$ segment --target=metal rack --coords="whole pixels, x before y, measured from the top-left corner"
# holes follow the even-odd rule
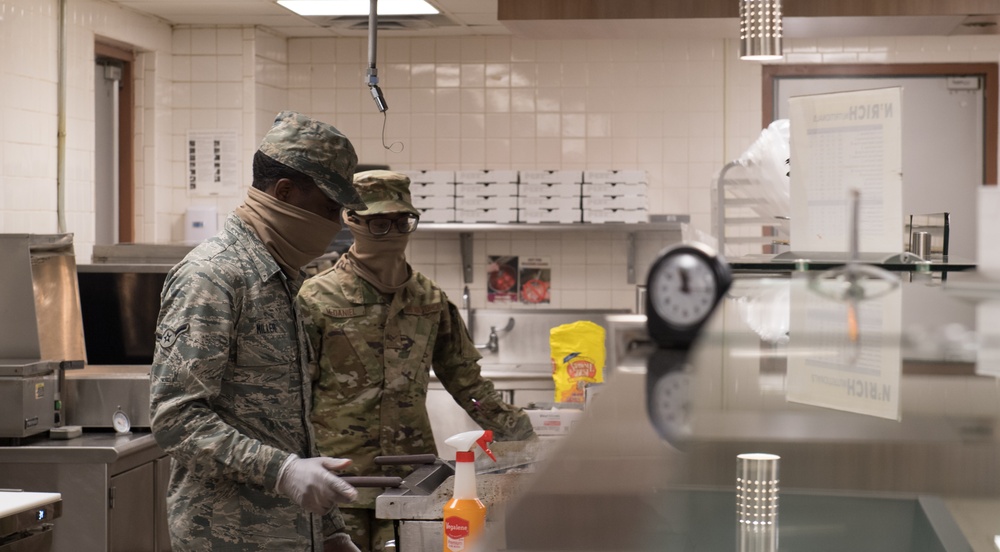
[[[745,191],[761,184],[749,178],[744,173],[745,165],[738,160],[727,163],[720,172],[716,182],[716,200],[712,206],[713,223],[718,241],[718,248],[728,256],[737,257],[748,253],[777,252],[772,250],[764,251],[764,247],[771,248],[776,239],[772,234],[777,228],[788,224],[788,219],[777,219],[757,214],[753,208],[764,201],[751,191],[741,193],[740,186]],[[759,229],[759,235],[747,235],[746,227]],[[738,249],[733,246],[759,246],[756,250]]]

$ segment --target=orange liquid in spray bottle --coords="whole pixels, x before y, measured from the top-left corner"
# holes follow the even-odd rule
[[[479,445],[491,458],[495,459],[487,444],[492,441],[492,432],[488,430],[477,430],[456,435],[446,440],[447,444],[457,449],[453,498],[443,507],[443,552],[451,552],[470,551],[482,537],[485,527],[486,509],[477,496],[475,477],[475,446]]]

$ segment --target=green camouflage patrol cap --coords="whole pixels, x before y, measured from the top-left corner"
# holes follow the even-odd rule
[[[364,208],[364,204],[351,184],[358,158],[351,143],[336,127],[293,111],[283,111],[276,116],[273,126],[264,137],[259,147],[259,151],[279,162],[312,177],[318,186],[328,197],[350,209]]]
[[[413,207],[409,190],[410,180],[407,176],[396,172],[381,170],[372,170],[358,173],[354,176],[354,185],[361,198],[367,205],[367,210],[355,210],[358,215],[366,216],[384,213],[391,213],[406,212],[419,216],[420,212]]]

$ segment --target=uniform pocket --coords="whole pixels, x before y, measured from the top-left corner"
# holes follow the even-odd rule
[[[283,328],[269,334],[255,334],[237,337],[236,365],[244,367],[267,366],[279,364],[291,364],[297,359],[298,351],[297,339],[293,329],[289,328]]]

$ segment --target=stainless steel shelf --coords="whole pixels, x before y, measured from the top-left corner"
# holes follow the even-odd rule
[[[627,283],[635,283],[635,232],[646,232],[679,231],[683,223],[689,222],[690,215],[653,215],[660,220],[646,223],[571,223],[567,224],[555,223],[426,223],[419,226],[421,232],[459,232],[464,284],[473,282],[473,234],[477,232],[513,232],[536,231],[551,232],[555,231],[572,232],[584,232],[627,233]]]
[[[423,223],[419,225],[419,231],[452,232],[469,232],[492,231],[516,232],[525,231],[594,231],[625,232],[679,230],[682,223],[688,222],[688,215],[678,216],[684,220],[642,223],[489,223]]]

